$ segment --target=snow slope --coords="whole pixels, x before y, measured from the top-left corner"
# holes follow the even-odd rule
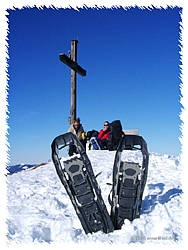
[[[11,175],[7,175],[7,186],[8,214],[7,223],[8,227],[7,238],[8,245],[15,243],[40,243],[44,242],[51,243],[75,243],[84,244],[105,243],[111,245],[115,244],[160,243],[166,244],[171,243],[178,243],[182,241],[181,226],[181,199],[182,189],[180,179],[181,171],[180,158],[172,156],[151,153],[149,163],[149,172],[143,199],[142,210],[140,219],[136,219],[132,223],[127,220],[121,230],[115,231],[109,234],[101,232],[86,235],[76,214],[67,194],[56,173],[53,163],[48,163],[33,170],[29,169],[24,170]],[[103,151],[87,151],[95,174],[102,172],[97,178],[102,191],[102,195],[108,210],[110,213],[110,207],[108,201],[108,196],[111,187],[105,183],[112,182],[112,171],[115,152]],[[123,159],[133,160],[139,162],[141,161],[141,152],[123,151]]]

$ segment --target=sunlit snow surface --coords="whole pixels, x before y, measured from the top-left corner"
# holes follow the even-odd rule
[[[143,198],[142,209],[140,218],[136,219],[132,222],[126,220],[121,230],[117,230],[108,234],[101,232],[86,235],[76,214],[68,196],[63,186],[60,181],[52,162],[32,170],[28,168],[19,172],[7,176],[7,205],[8,209],[7,226],[8,230],[7,235],[7,241],[9,245],[16,243],[41,243],[45,242],[50,243],[96,243],[119,244],[144,243],[161,243],[168,244],[169,242],[178,243],[182,241],[181,230],[181,196],[182,192],[181,181],[181,167],[179,157],[164,155],[162,156],[151,152],[149,158],[149,172]],[[111,187],[105,183],[112,183],[112,171],[115,152],[105,151],[92,151],[87,152],[95,174],[102,172],[96,179],[102,191],[102,195],[108,210],[110,213],[110,206],[108,202],[108,197]],[[140,162],[142,158],[140,152],[124,151],[122,160],[128,159],[130,161]]]

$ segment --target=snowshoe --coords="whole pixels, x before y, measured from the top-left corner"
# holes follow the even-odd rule
[[[79,219],[81,223],[86,234],[99,231],[101,230],[106,233],[112,232],[114,228],[112,222],[105,205],[101,195],[101,191],[98,185],[89,159],[82,144],[79,141],[75,135],[71,133],[66,133],[55,138],[53,141],[51,146],[52,150],[52,159],[56,169],[57,173],[69,196]],[[64,167],[62,167],[61,163],[58,156],[59,150],[64,147],[69,145],[69,143],[75,145],[77,150],[78,154],[70,158],[63,162]],[[60,145],[64,145],[63,146],[59,148]]]
[[[125,219],[132,221],[136,218],[140,218],[140,213],[143,193],[145,186],[147,178],[148,168],[149,155],[147,149],[147,145],[145,141],[141,136],[135,135],[124,135],[120,141],[119,145],[116,152],[113,169],[113,173],[112,196],[112,201],[110,198],[111,193],[109,196],[109,201],[111,205],[111,213],[110,215],[115,229],[121,229]],[[121,155],[123,150],[141,150],[143,158],[141,167],[138,163],[124,161],[121,161]]]

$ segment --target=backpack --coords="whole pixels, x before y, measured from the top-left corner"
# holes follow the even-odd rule
[[[98,137],[92,137],[90,140],[92,147],[93,150],[102,150],[103,149],[103,145],[101,141]]]
[[[93,137],[97,137],[99,132],[93,129],[93,130],[87,132],[86,137],[87,140],[89,140]]]
[[[122,130],[122,126],[120,120],[116,120],[114,121],[109,124],[110,134],[109,138],[108,139],[108,148],[110,151],[115,150],[117,149],[119,142],[123,135],[124,134]]]

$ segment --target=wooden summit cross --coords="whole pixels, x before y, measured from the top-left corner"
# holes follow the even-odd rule
[[[77,46],[78,40],[72,40],[71,43],[71,48],[70,57],[64,54],[60,54],[59,57],[61,61],[71,68],[71,103],[70,112],[70,116],[68,120],[69,124],[72,124],[76,118],[76,73],[80,74],[82,76],[86,76],[86,70],[85,70],[80,66],[78,65],[77,60]]]

